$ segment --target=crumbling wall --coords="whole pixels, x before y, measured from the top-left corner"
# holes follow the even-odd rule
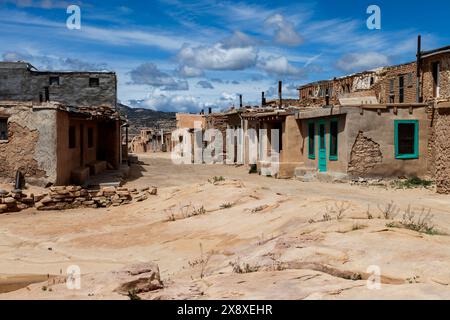
[[[435,178],[437,186],[437,193],[450,194],[450,122],[450,109],[438,109],[438,114],[435,121]]]
[[[366,138],[361,130],[358,135],[351,151],[351,155],[349,164],[348,169],[348,173],[352,176],[364,176],[368,174],[376,165],[382,163],[383,157],[379,144],[375,142],[371,139],[367,137]]]
[[[2,163],[2,170],[0,170],[0,180],[9,183],[13,182],[17,170],[21,170],[25,175],[27,183],[46,186],[44,185],[56,182],[56,141],[57,137],[56,132],[56,110],[46,109],[34,109],[33,107],[24,105],[0,106],[0,113],[8,116],[8,140],[0,142],[0,163]]]
[[[9,130],[9,139],[8,143],[0,143],[0,163],[2,163],[2,169],[0,172],[0,178],[9,181],[13,181],[16,171],[19,170],[24,174],[26,178],[32,177],[37,178],[41,178],[45,177],[45,172],[40,168],[38,163],[34,158],[35,146],[38,144],[39,132],[36,130],[31,131],[27,128],[23,127],[16,123],[13,122],[9,124],[8,132]]]

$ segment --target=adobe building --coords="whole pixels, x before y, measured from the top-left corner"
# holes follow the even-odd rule
[[[115,73],[105,72],[40,72],[26,62],[0,62],[0,161],[2,165],[0,172],[0,182],[13,183],[17,170],[24,174],[27,183],[45,186],[51,185],[84,184],[90,176],[98,174],[107,169],[119,169],[121,162],[122,137],[121,128],[123,123],[116,109],[117,95],[117,81]]]
[[[153,129],[142,129],[140,135],[133,138],[130,144],[132,153],[143,153],[168,152],[172,151],[172,143],[171,138],[172,132],[168,132],[163,130]]]
[[[269,142],[265,150],[258,150],[258,170],[268,165],[261,156],[271,155],[270,129],[278,129],[281,133],[280,141],[276,143],[280,148],[279,178],[288,178],[296,175],[306,179],[315,174],[328,175],[332,179],[336,177],[355,178],[362,177],[385,178],[416,177],[434,179],[439,193],[450,193],[450,46],[426,52],[419,51],[415,62],[373,70],[327,81],[316,82],[299,88],[300,99],[295,105],[283,104],[277,108],[272,107],[252,110],[243,114],[245,129],[268,129],[267,136]],[[249,159],[247,154],[244,158],[247,164]],[[247,130],[244,139],[248,141]]]

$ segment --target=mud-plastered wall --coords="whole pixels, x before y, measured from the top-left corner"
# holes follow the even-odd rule
[[[0,171],[0,181],[7,183],[13,183],[17,170],[19,170],[25,175],[27,183],[44,186],[56,180],[56,110],[49,108],[42,107],[36,108],[26,105],[22,106],[18,105],[13,106],[0,106],[0,113],[4,119],[7,119],[8,136],[7,140],[0,141],[0,163],[2,163]]]

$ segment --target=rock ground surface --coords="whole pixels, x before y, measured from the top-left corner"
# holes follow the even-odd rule
[[[0,293],[0,299],[129,299],[130,295],[116,288],[145,288],[131,293],[144,299],[423,299],[450,299],[450,235],[450,197],[425,189],[397,190],[372,186],[279,180],[248,174],[247,168],[224,166],[173,166],[166,155],[140,157],[140,163],[133,166],[130,180],[126,187],[140,189],[153,185],[158,186],[158,195],[128,206],[96,209],[89,208],[49,212],[28,209],[22,212],[0,215]],[[433,235],[387,226],[393,222],[382,217],[382,208],[392,201],[401,210],[394,219],[399,222],[409,205],[420,214],[422,206],[432,210],[434,226],[440,233]],[[67,267],[79,265],[82,274],[80,290],[68,290],[64,280]],[[140,276],[128,271],[143,263],[159,266],[159,274],[144,272],[143,283],[128,285]],[[375,265],[381,269],[381,290],[368,290],[367,281],[371,276],[369,267]],[[338,220],[340,207],[346,209]],[[158,279],[164,287],[160,289]]]

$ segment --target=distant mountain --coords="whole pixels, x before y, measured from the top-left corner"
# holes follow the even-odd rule
[[[121,114],[127,117],[130,125],[129,131],[130,135],[134,135],[139,134],[141,129],[147,128],[151,128],[162,129],[172,131],[176,126],[176,113],[156,111],[148,109],[142,108],[132,108],[123,104],[118,103],[118,106]]]

